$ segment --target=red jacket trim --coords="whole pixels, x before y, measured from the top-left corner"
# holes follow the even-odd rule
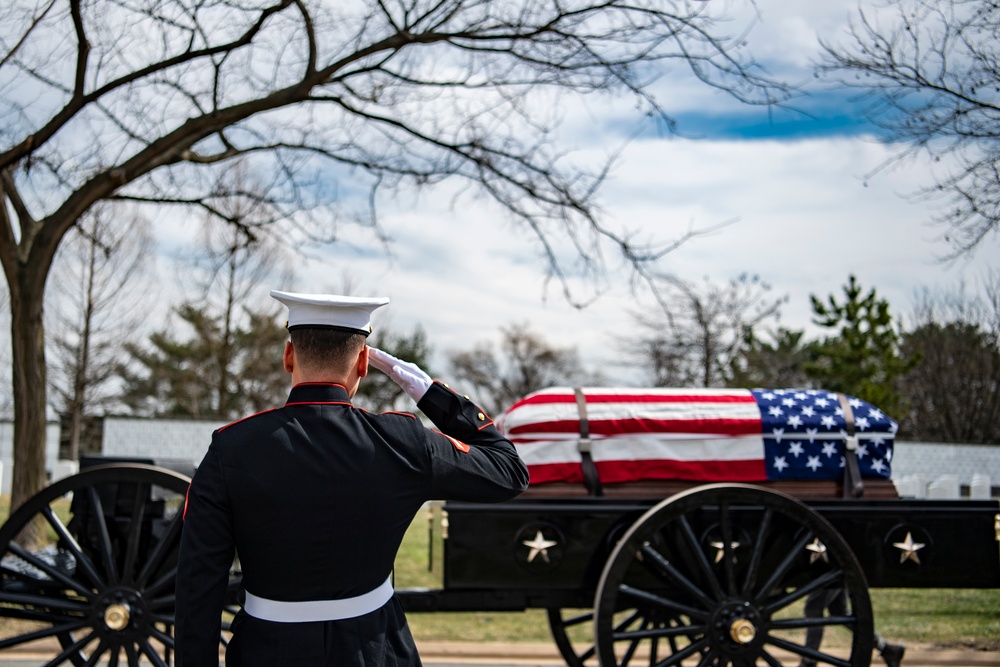
[[[279,408],[271,408],[242,418],[225,425],[216,430],[220,432],[234,425],[261,415],[277,410]]]

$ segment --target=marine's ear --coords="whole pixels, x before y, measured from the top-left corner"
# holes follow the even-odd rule
[[[359,377],[364,377],[368,374],[369,366],[369,349],[366,344],[361,351],[358,358],[358,366],[357,368]]]

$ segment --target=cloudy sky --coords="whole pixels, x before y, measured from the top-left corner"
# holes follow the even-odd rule
[[[665,74],[659,100],[678,120],[685,138],[660,136],[629,114],[634,105],[591,103],[568,112],[565,133],[584,156],[618,150],[631,135],[602,194],[607,222],[668,241],[688,231],[725,225],[716,232],[690,240],[665,258],[660,268],[682,278],[723,282],[745,271],[771,283],[774,296],[788,295],[781,323],[790,328],[810,328],[809,295],[839,294],[850,273],[888,299],[899,315],[906,315],[919,288],[946,289],[964,279],[975,284],[990,266],[1000,266],[1000,243],[993,237],[973,256],[957,262],[941,262],[950,249],[928,223],[934,209],[904,196],[933,181],[929,163],[917,159],[865,179],[894,152],[874,139],[844,91],[833,90],[812,79],[813,64],[819,59],[818,37],[834,41],[843,35],[855,1],[757,0],[760,18],[750,35],[750,49],[772,74],[807,84],[808,95],[796,101],[810,116],[745,107],[677,73]],[[310,249],[308,257],[298,260],[296,284],[259,287],[262,301],[271,287],[308,291],[335,291],[348,282],[356,294],[386,295],[393,301],[376,319],[402,332],[422,325],[438,354],[498,339],[500,327],[524,322],[554,345],[577,348],[586,367],[602,370],[613,382],[619,371],[608,365],[630,341],[634,326],[630,312],[650,306],[648,294],[630,292],[627,274],[610,262],[608,279],[597,285],[580,285],[580,295],[594,301],[582,311],[566,302],[558,285],[546,283],[543,264],[531,239],[486,201],[454,197],[454,183],[380,204],[383,228],[393,239],[389,257],[368,233],[345,233],[335,246]],[[746,12],[733,23],[734,29],[750,19]]]

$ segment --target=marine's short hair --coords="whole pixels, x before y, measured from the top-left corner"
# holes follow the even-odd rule
[[[359,333],[334,329],[312,328],[302,328],[288,332],[299,363],[311,370],[330,370],[342,375],[348,373],[366,343],[366,335]]]

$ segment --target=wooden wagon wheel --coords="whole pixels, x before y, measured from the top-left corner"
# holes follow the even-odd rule
[[[604,667],[646,664],[667,667],[691,658],[697,665],[741,666],[797,664],[803,659],[843,667],[866,667],[870,664],[874,636],[871,607],[865,576],[846,542],[824,518],[804,504],[784,494],[748,485],[719,484],[704,486],[675,495],[650,509],[627,531],[607,561],[596,592],[594,633],[599,660]]]
[[[62,649],[45,666],[64,664],[80,666],[98,664],[138,666],[141,661],[164,667],[173,661],[174,585],[185,494],[190,481],[186,476],[152,466],[128,464],[96,466],[49,486],[22,505],[0,529],[0,616],[34,622],[27,631],[0,640],[0,649],[55,637]],[[238,574],[229,581],[231,594],[239,585]]]
[[[568,667],[584,667],[585,662],[596,655],[596,650],[592,639],[579,649],[573,645],[569,632],[573,628],[586,627],[588,632],[592,630],[594,614],[592,610],[584,609],[574,609],[550,608],[546,610],[551,633],[558,649]]]

